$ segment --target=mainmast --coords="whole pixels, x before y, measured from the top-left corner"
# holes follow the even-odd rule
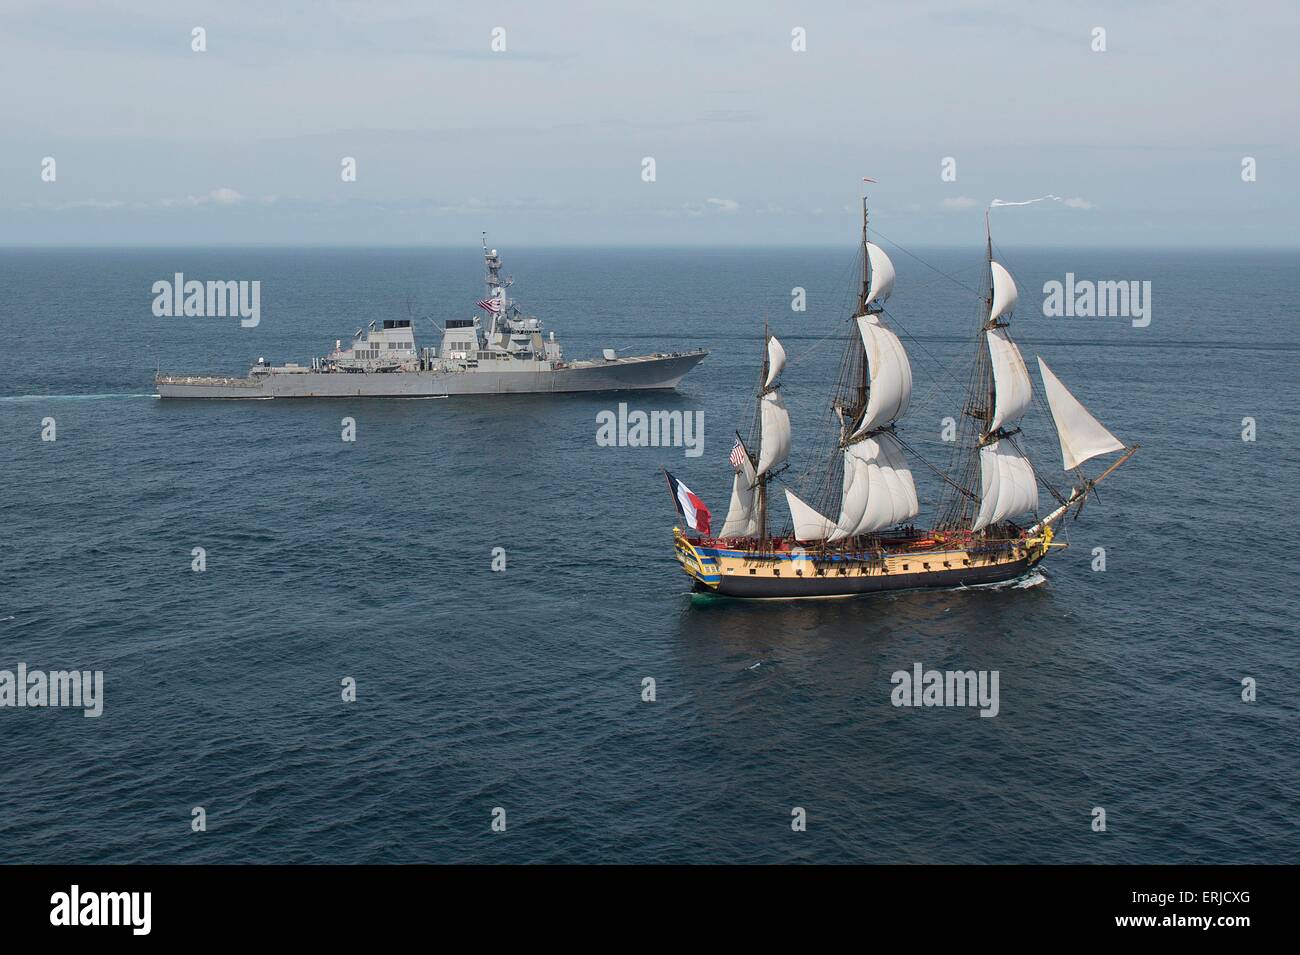
[[[842,370],[838,395],[833,407],[840,424],[839,445],[841,450],[848,442],[855,423],[859,421],[867,406],[870,387],[870,371],[862,349],[857,346],[858,335],[851,336],[849,365]],[[862,275],[854,315],[859,316],[868,313],[871,294],[872,268],[868,228],[868,198],[865,194],[862,199],[862,226],[860,244],[860,252],[862,260]]]
[[[861,244],[861,253],[863,261],[863,277],[856,314],[861,315],[868,313],[871,281],[871,260],[868,236],[868,200],[866,195],[863,195],[863,218]],[[862,413],[866,410],[870,385],[870,371],[864,355],[859,363],[860,368],[857,413]],[[877,310],[882,308],[878,305]]]
[[[838,449],[843,464],[839,516],[834,521],[806,508],[800,539],[851,544],[853,540],[911,520],[920,511],[913,478],[894,428],[910,402],[912,383],[911,365],[899,337],[884,321],[884,304],[894,288],[895,270],[885,251],[869,241],[867,200],[864,196],[862,237],[863,279],[853,320],[854,330],[839,387],[840,398],[833,407],[841,425]]]
[[[767,471],[757,474],[756,505],[758,520],[760,549],[765,547],[767,539],[767,485],[771,475]],[[771,337],[766,316],[764,322],[764,336],[763,355],[759,380],[759,387],[756,397],[761,404],[766,387],[770,365],[769,356]],[[762,438],[760,429],[760,456],[762,448]]]
[[[978,415],[981,422],[979,446],[983,446],[987,441],[996,402],[996,392],[990,363],[980,360],[977,366],[983,381],[983,394],[987,396],[987,401]],[[998,325],[999,319],[993,316],[994,286],[991,279],[985,305],[990,317],[983,323],[983,332]],[[985,210],[986,238],[986,266],[991,276],[993,263],[989,210]],[[981,360],[985,357],[985,349],[981,346],[978,350]]]
[[[862,313],[866,308],[870,284],[870,258],[868,252],[868,197],[864,195],[862,201],[862,220],[861,253],[863,262],[862,281],[857,304],[857,313]]]

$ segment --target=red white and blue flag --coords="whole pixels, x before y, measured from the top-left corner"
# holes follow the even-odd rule
[[[495,314],[500,311],[500,301],[495,298],[488,299],[477,301],[477,306]]]
[[[738,437],[731,451],[729,460],[732,467],[737,471],[741,470],[743,462],[748,459],[744,447]]]
[[[711,513],[701,499],[687,487],[665,470],[665,475],[677,510],[691,529],[706,535],[711,534]]]

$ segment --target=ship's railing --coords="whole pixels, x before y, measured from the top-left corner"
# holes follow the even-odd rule
[[[155,376],[155,384],[210,386],[237,387],[256,388],[261,387],[259,383],[246,378],[168,375],[159,374]]]

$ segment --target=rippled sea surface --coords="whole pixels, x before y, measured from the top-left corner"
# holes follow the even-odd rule
[[[1006,250],[1023,295],[1012,329],[1030,360],[1039,353],[1114,432],[1143,449],[1101,488],[1035,586],[908,594],[841,601],[739,603],[693,598],[671,555],[673,513],[659,468],[664,465],[723,513],[732,430],[748,428],[763,314],[786,344],[797,472],[814,465],[854,286],[853,250],[503,250],[520,301],[555,330],[570,357],[706,346],[712,355],[672,394],[370,401],[163,402],[150,397],[153,370],[242,373],[255,357],[304,361],[373,319],[415,317],[424,344],[482,295],[479,254],[459,251],[93,250],[0,252],[0,430],[0,668],[104,670],[104,716],[54,709],[0,708],[0,859],[7,862],[1288,862],[1297,859],[1297,597],[1292,531],[1300,440],[1296,255]],[[892,310],[916,375],[908,440],[942,467],[941,418],[955,412],[974,339],[981,249],[922,253],[942,275],[899,251]],[[261,280],[261,322],[152,316],[150,286],[178,271],[190,278]],[[596,414],[622,401],[634,408],[704,410],[705,452],[596,446]],[[1043,317],[1041,287],[1066,276],[1152,281],[1153,321]],[[1000,710],[892,707],[890,675],[922,666],[999,671]],[[1053,430],[1040,405],[1025,422],[1025,443],[1049,473],[1060,475]],[[937,478],[916,467],[923,502],[938,497]],[[790,310],[793,287],[807,289],[808,312]],[[340,440],[342,417],[357,419],[356,443]],[[191,572],[192,548],[206,548],[207,571]],[[792,808],[807,810],[807,832],[791,831]],[[190,831],[196,806],[207,810],[207,832]],[[341,701],[343,678],[356,679],[357,702]],[[494,807],[506,809],[506,832],[490,831]],[[1241,701],[1245,677],[1257,681],[1257,702]],[[657,700],[641,702],[643,678],[656,680]],[[57,441],[40,440],[45,417],[56,419]],[[1094,806],[1106,809],[1106,832],[1092,831]],[[507,570],[491,571],[495,547],[506,549]],[[1257,440],[1241,440],[1245,417],[1255,419]]]

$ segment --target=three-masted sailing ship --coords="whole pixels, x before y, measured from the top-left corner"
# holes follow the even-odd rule
[[[884,308],[897,276],[889,255],[869,238],[865,197],[861,243],[862,277],[841,371],[830,408],[832,433],[839,431],[828,459],[809,470],[798,495],[785,481],[791,447],[791,420],[779,390],[787,352],[766,329],[755,416],[748,443],[739,434],[731,458],[735,472],[726,520],[715,536],[674,527],[676,557],[699,591],[737,597],[780,598],[849,596],[882,591],[995,583],[1023,577],[1063,542],[1056,541],[1054,526],[1074,507],[1080,511],[1097,484],[1131,457],[1139,446],[1125,446],[1089,412],[1039,357],[1038,366],[1060,445],[1064,470],[1075,477],[1068,493],[1060,491],[1034,468],[1021,446],[1020,423],[1035,393],[1026,364],[1008,329],[1019,294],[1010,272],[995,259],[986,217],[987,290],[983,298],[976,354],[948,471],[932,468],[944,481],[945,494],[932,529],[919,529],[915,523],[921,509],[909,461],[918,455],[899,429],[913,394],[909,357]],[[791,520],[778,534],[769,533],[771,491],[780,482]],[[1085,476],[1080,466],[1097,456],[1123,453],[1096,479]],[[1052,510],[1040,516],[1040,485],[1052,496]]]

